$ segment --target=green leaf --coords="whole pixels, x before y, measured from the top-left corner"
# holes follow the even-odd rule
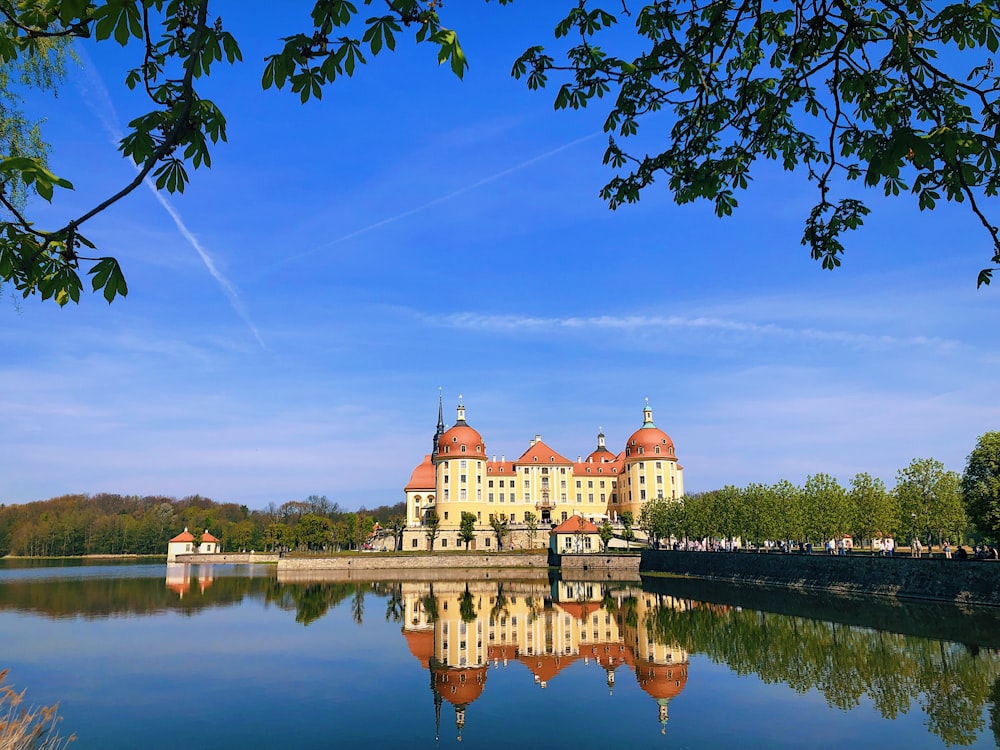
[[[110,304],[118,294],[123,297],[127,296],[128,290],[125,279],[117,260],[112,257],[101,258],[88,272],[93,275],[92,284],[93,292],[103,288],[103,295]]]

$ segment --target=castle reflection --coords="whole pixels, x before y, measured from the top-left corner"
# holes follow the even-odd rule
[[[489,668],[499,669],[518,664],[525,666],[541,690],[574,663],[594,668],[594,679],[603,679],[612,692],[621,672],[631,674],[655,704],[661,729],[665,734],[670,701],[684,690],[688,677],[689,655],[678,643],[656,643],[645,624],[647,615],[655,608],[686,611],[699,603],[644,592],[640,586],[556,581],[549,586],[541,582],[401,583],[404,614],[403,633],[411,652],[429,672],[439,734],[443,703],[454,707],[456,727],[460,738],[470,706],[484,694]]]

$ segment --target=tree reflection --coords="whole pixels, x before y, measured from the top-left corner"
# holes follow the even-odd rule
[[[984,728],[983,712],[1000,674],[1000,658],[996,652],[984,650],[974,652],[961,645],[829,622],[701,603],[686,611],[663,602],[652,611],[652,632],[658,641],[677,641],[690,653],[703,653],[714,661],[724,663],[740,675],[755,674],[766,683],[785,683],[800,693],[817,689],[831,706],[844,710],[855,708],[865,696],[885,718],[892,719],[907,711],[915,700],[925,714],[928,730],[950,745],[970,745]]]

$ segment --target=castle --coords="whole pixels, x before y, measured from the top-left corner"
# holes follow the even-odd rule
[[[654,424],[650,405],[644,407],[642,425],[626,440],[624,448],[616,454],[607,448],[603,431],[598,434],[596,448],[584,459],[570,460],[547,445],[537,433],[529,442],[529,448],[515,460],[488,456],[481,434],[466,422],[465,407],[460,401],[455,424],[446,429],[443,420],[443,405],[439,397],[438,421],[431,451],[414,470],[406,487],[406,527],[402,549],[430,549],[432,541],[426,538],[427,519],[435,514],[440,525],[435,547],[440,549],[459,548],[463,545],[458,535],[463,512],[475,515],[477,534],[469,548],[491,548],[491,522],[495,519],[506,523],[513,533],[530,526],[542,538],[552,526],[576,515],[598,523],[607,520],[615,522],[627,511],[637,520],[645,503],[655,498],[676,499],[683,495],[683,467],[678,463],[672,439]]]

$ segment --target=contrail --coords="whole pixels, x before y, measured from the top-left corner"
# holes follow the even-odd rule
[[[418,206],[351,232],[336,239],[297,254],[281,259],[270,267],[275,268],[313,254],[408,217],[500,179],[602,134],[598,131],[574,140],[508,168]]]
[[[155,183],[147,176],[143,181],[172,219],[180,233],[196,251],[210,274],[220,286],[227,297],[232,307],[249,328],[260,346],[266,348],[265,344],[257,328],[252,321],[238,292],[229,280],[218,270],[213,259],[187,227],[179,213],[172,204],[156,187]],[[75,50],[81,60],[87,81],[94,90],[89,90],[83,82],[77,81],[85,100],[92,111],[97,117],[116,148],[123,136],[118,124],[116,111],[101,77],[84,50],[79,48]],[[95,105],[95,98],[100,100],[101,108]]]

